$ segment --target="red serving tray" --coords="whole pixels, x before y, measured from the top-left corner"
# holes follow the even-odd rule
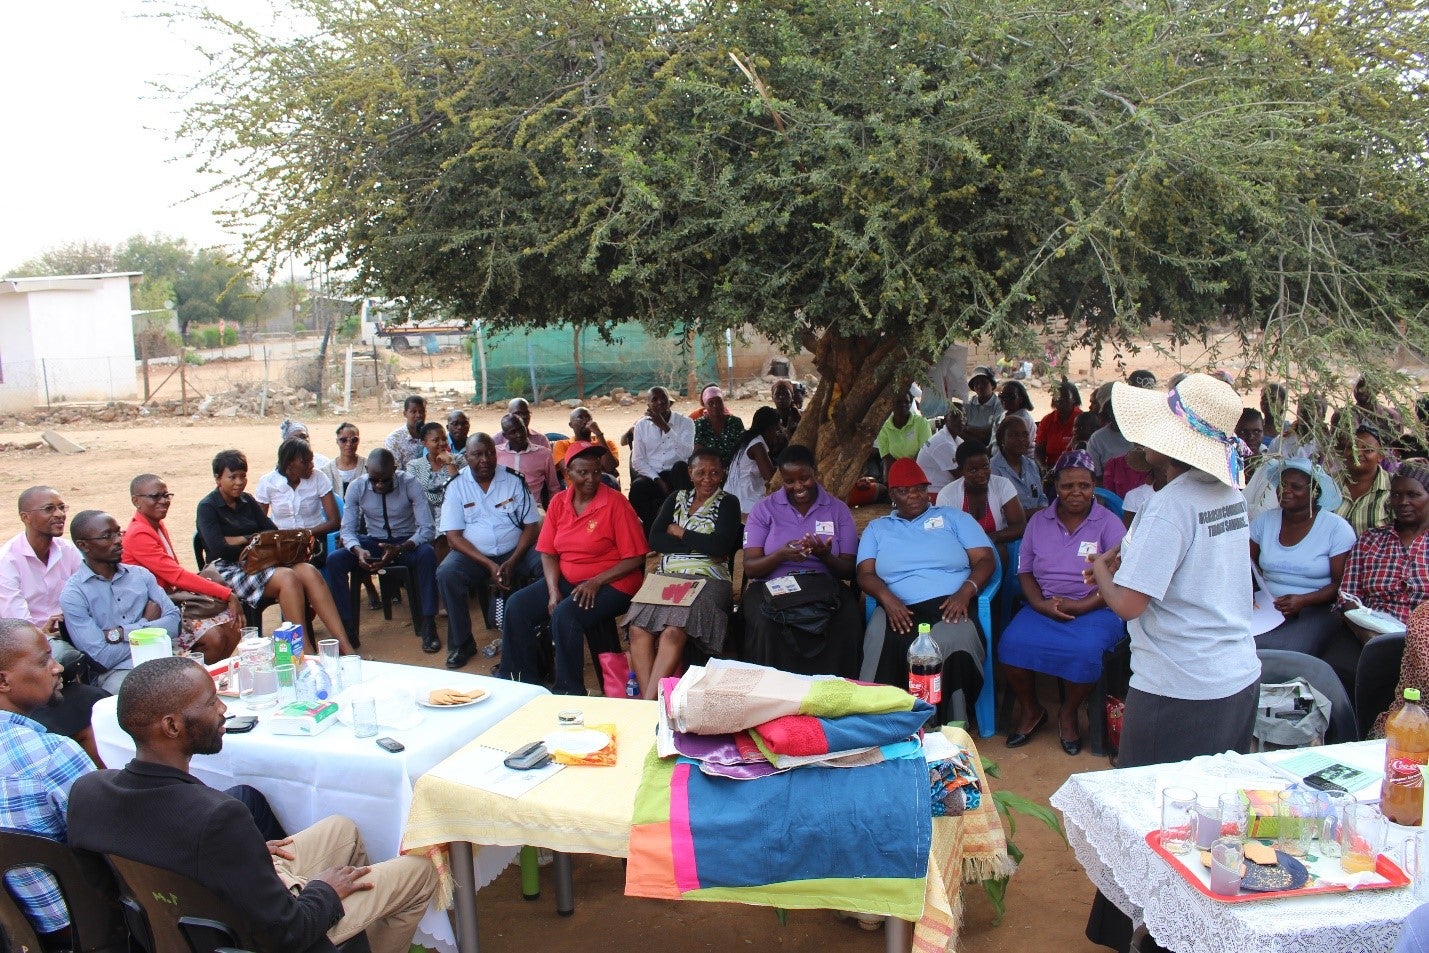
[[[1215,894],[1182,862],[1181,857],[1199,857],[1199,851],[1193,850],[1184,855],[1175,855],[1164,849],[1161,843],[1161,831],[1155,830],[1146,835],[1145,841],[1153,851],[1167,861],[1171,868],[1193,887],[1209,899],[1225,903],[1239,903],[1290,897],[1350,892],[1348,887],[1342,884],[1319,884],[1291,890],[1266,892],[1246,892],[1233,896]],[[1376,873],[1385,878],[1389,882],[1361,887],[1355,891],[1401,888],[1410,885],[1410,879],[1400,867],[1384,854],[1379,854],[1376,863]]]

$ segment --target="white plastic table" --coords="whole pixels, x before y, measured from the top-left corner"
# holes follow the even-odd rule
[[[548,694],[545,688],[471,674],[363,660],[364,682],[403,681],[424,692],[436,687],[483,688],[489,693],[487,700],[461,709],[420,709],[422,722],[407,730],[381,728],[378,735],[396,738],[407,750],[394,754],[379,748],[372,738],[357,739],[348,725],[339,724],[312,738],[271,734],[262,711],[253,732],[226,736],[221,753],[194,757],[190,771],[206,784],[220,789],[246,783],[262,791],[285,829],[294,832],[336,813],[355,821],[374,862],[398,856],[415,781],[423,774],[535,697]],[[109,767],[121,767],[135,755],[132,739],[118,727],[114,697],[97,702],[93,715],[94,732],[101,757]],[[414,942],[445,950],[455,950],[455,940],[447,914],[429,908]],[[517,854],[515,849],[483,851],[478,858],[475,882],[479,887],[493,880]],[[225,697],[231,713],[247,714],[246,705]]]

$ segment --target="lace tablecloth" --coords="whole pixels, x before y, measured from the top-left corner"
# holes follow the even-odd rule
[[[1178,768],[1213,777],[1260,779],[1272,776],[1258,758],[1229,753],[1195,759],[1176,766],[1161,765],[1072,775],[1050,800],[1063,814],[1067,835],[1077,858],[1096,887],[1166,948],[1188,953],[1389,953],[1399,936],[1402,920],[1415,906],[1409,889],[1389,889],[1233,904],[1214,901],[1200,894],[1149,848],[1144,837],[1160,825],[1157,779]],[[1330,756],[1338,745],[1319,749]]]

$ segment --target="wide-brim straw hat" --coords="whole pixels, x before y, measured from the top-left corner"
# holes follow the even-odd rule
[[[1129,441],[1151,449],[1211,475],[1228,486],[1238,487],[1248,449],[1234,433],[1244,407],[1231,385],[1204,374],[1190,374],[1169,391],[1146,390],[1117,381],[1113,389],[1113,401],[1122,435]]]

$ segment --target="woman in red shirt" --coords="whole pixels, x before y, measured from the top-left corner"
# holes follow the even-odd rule
[[[643,526],[626,498],[600,481],[603,447],[579,441],[572,443],[565,456],[567,488],[552,498],[535,547],[541,555],[544,577],[508,598],[503,628],[501,677],[528,682],[537,682],[536,628],[548,621],[555,648],[555,694],[584,695],[585,634],[588,629],[625,613],[642,583],[644,561],[648,548]]]
[[[202,651],[208,664],[230,657],[237,645],[244,616],[239,598],[232,590],[221,582],[186,570],[179,562],[163,520],[169,511],[172,496],[161,478],[153,474],[143,474],[131,480],[131,499],[137,510],[125,532],[122,562],[148,569],[169,594],[180,591],[210,596],[228,602],[228,608],[210,618],[183,618],[175,647],[176,652]]]
[[[1053,401],[1053,410],[1038,422],[1035,443],[1035,451],[1039,463],[1046,469],[1056,462],[1066,450],[1070,449],[1075,439],[1076,418],[1081,414],[1081,400],[1079,391],[1073,383],[1063,380]]]

